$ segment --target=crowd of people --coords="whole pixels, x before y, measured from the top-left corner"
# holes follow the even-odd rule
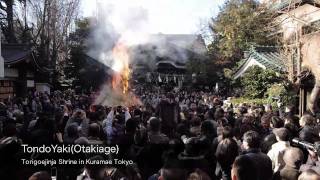
[[[92,105],[94,101],[94,96],[77,95],[72,91],[45,93],[34,92],[25,98],[13,98],[0,103],[0,179],[15,179],[50,180],[57,173],[57,179],[99,180],[110,179],[119,179],[138,180],[143,179],[154,180],[158,179],[167,180],[295,180],[320,180],[320,141],[318,119],[307,113],[300,118],[295,115],[294,107],[283,108],[280,103],[278,108],[273,110],[270,106],[262,106],[247,104],[233,105],[229,98],[222,97],[209,92],[195,91],[188,89],[168,92],[160,90],[140,89],[136,93],[143,104],[131,107]],[[48,158],[47,156],[23,153],[20,144],[38,145],[61,144],[104,145],[119,145],[120,153],[111,155],[99,154],[91,154],[65,155],[64,158],[73,159],[85,158],[94,160],[117,159],[133,160],[133,164],[120,166],[100,164],[95,166],[91,164],[57,167],[57,172],[52,174],[52,167],[42,167],[22,166],[21,158],[38,159]]]

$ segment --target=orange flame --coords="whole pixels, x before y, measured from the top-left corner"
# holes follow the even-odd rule
[[[128,92],[129,86],[130,72],[129,63],[129,59],[128,48],[122,43],[117,43],[115,47],[114,46],[113,51],[112,53],[115,60],[113,67],[113,68],[116,72],[113,77],[112,80],[112,85],[113,89],[119,89],[121,88],[123,94],[125,94]]]

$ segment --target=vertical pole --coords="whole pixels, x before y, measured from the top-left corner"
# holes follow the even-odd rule
[[[304,88],[300,88],[299,95],[299,117],[301,117],[304,113],[306,105],[305,101],[306,101],[305,95],[305,91]]]
[[[27,29],[27,0],[25,0],[24,3],[24,14],[25,28],[25,32]]]
[[[1,47],[1,40],[2,32],[0,28],[0,78],[4,78],[4,60],[2,56]]]
[[[297,29],[299,30],[296,30],[295,39],[296,48],[296,52],[297,56],[296,55],[297,68],[296,66],[297,71],[296,74],[299,75],[301,71],[301,58],[300,49],[300,45],[301,29]],[[305,92],[304,88],[299,87],[299,116],[301,117],[303,114],[305,110],[306,99],[305,98]]]
[[[299,44],[300,40],[300,30],[297,30],[296,33],[296,45],[297,59],[296,58],[297,62],[297,73],[298,75],[301,71],[301,62],[300,47],[300,42]]]

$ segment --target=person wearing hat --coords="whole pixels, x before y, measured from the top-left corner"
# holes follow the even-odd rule
[[[285,150],[289,147],[290,147],[288,130],[285,128],[279,128],[273,130],[274,133],[278,142],[272,145],[271,149],[267,154],[270,158],[272,162],[272,167],[274,172],[276,172],[282,168],[283,168],[285,164],[283,160],[283,155]]]
[[[299,178],[300,173],[299,169],[302,163],[304,158],[303,153],[299,148],[291,147],[289,147],[285,152],[283,158],[285,165],[282,169],[276,172],[273,179],[276,180],[283,180],[281,179],[290,180],[295,180]]]

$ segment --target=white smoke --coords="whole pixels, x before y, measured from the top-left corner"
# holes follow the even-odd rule
[[[112,50],[116,43],[120,42],[124,44],[129,47],[134,45],[141,44],[147,41],[148,33],[148,14],[147,10],[143,8],[138,6],[128,5],[123,5],[120,3],[107,3],[102,1],[98,3],[97,22],[96,26],[92,33],[89,44],[91,45],[91,50],[87,53],[100,61],[104,64],[112,68],[115,64],[112,55]]]
[[[120,71],[123,67],[122,63],[113,58],[112,49],[119,43],[123,44],[128,48],[132,46],[145,43],[148,37],[147,33],[148,14],[147,10],[141,7],[128,4],[124,5],[120,3],[106,3],[102,1],[98,3],[97,22],[88,40],[88,44],[90,48],[88,55],[98,60],[115,71]],[[120,92],[116,92],[107,82],[101,89],[96,99],[95,104],[100,104],[113,106],[118,105],[125,105],[132,104],[135,102],[128,102],[128,99],[134,99],[134,95],[130,93],[125,95]]]
[[[137,3],[139,0],[126,1],[123,3],[117,2],[122,0],[118,0],[116,1],[100,1],[98,4],[97,21],[94,29],[88,41],[88,44],[90,48],[88,55],[99,61],[109,67],[117,71],[121,69],[112,55],[112,50],[117,43],[123,43],[129,48],[130,62],[131,66],[134,70],[136,64],[144,64],[152,70],[155,70],[156,66],[156,62],[162,59],[167,59],[176,60],[185,63],[188,59],[188,53],[197,51],[197,49],[188,45],[197,40],[193,37],[184,41],[180,41],[172,36],[172,38],[166,35],[159,34],[155,35],[150,35],[150,24],[148,16],[148,10]],[[101,90],[100,94],[97,98],[95,103],[97,104],[112,105],[123,104],[122,100],[121,93],[113,92],[107,83]]]

